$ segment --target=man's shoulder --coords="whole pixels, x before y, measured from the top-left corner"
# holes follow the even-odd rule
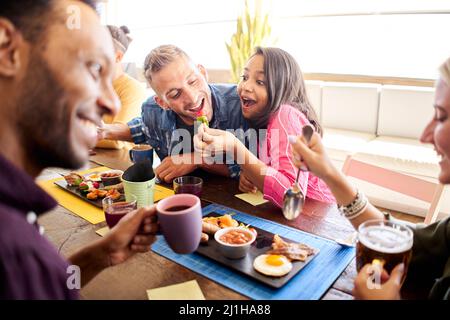
[[[143,109],[153,112],[158,113],[162,113],[163,111],[163,109],[156,103],[155,98],[157,96],[153,95],[149,97],[144,101],[142,105],[142,109],[145,110]]]
[[[239,101],[239,97],[237,91],[237,86],[238,85],[234,84],[214,83],[216,84],[210,84],[210,86],[212,90],[212,94],[221,98],[229,101],[231,100],[235,101]]]
[[[142,105],[142,117],[144,122],[148,125],[153,124],[153,126],[159,127],[160,126],[163,119],[167,118],[167,114],[165,117],[164,115],[170,111],[165,110],[158,105],[155,100],[155,96],[150,96]]]
[[[21,212],[16,211],[12,208],[5,207],[0,204],[0,281],[3,277],[4,282],[0,286],[0,299],[74,299],[78,297],[77,291],[68,290],[65,285],[67,277],[68,262],[61,257],[54,246],[43,236],[38,231],[35,225],[29,224]],[[41,287],[44,282],[46,287]]]
[[[35,252],[40,252],[44,250],[53,256],[57,254],[54,248],[38,231],[36,226],[28,223],[23,213],[19,212],[13,208],[6,206],[0,204],[0,255],[14,254],[18,252],[26,253]]]

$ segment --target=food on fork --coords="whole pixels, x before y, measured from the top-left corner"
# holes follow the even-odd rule
[[[282,255],[264,254],[255,258],[253,265],[254,269],[259,272],[267,276],[277,277],[281,277],[286,275],[291,271],[293,266],[289,259]]]
[[[202,123],[203,123],[207,126],[209,126],[209,122],[206,116],[204,115],[203,114],[203,110],[200,110],[197,114],[197,116],[196,121]]]
[[[278,235],[274,235],[272,246],[272,250],[267,253],[277,255],[282,255],[286,257],[291,260],[305,261],[310,256],[315,254],[315,250],[306,245],[298,243],[291,243],[283,241]]]

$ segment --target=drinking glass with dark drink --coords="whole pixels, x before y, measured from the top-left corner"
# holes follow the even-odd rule
[[[137,209],[137,197],[131,194],[127,196],[126,201],[120,200],[115,200],[111,197],[107,197],[102,200],[102,203],[104,211],[107,224],[110,229],[114,227],[126,214],[132,211]]]
[[[182,176],[184,177],[179,177],[173,180],[173,186],[175,194],[184,194],[182,193],[192,194],[197,196],[200,197],[202,193],[202,190],[203,180],[200,178],[192,176]]]
[[[405,269],[402,283],[406,275],[411,255],[413,240],[413,231],[408,227],[395,222],[382,220],[370,220],[360,225],[358,229],[358,237],[356,257],[356,264],[358,272],[362,269],[364,265],[377,263],[389,273],[400,263],[404,263]]]

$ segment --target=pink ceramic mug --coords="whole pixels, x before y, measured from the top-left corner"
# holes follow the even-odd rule
[[[202,212],[200,200],[197,196],[189,194],[177,194],[159,201],[156,207],[161,231],[172,250],[177,253],[185,254],[194,252],[198,247],[200,242],[202,230]]]

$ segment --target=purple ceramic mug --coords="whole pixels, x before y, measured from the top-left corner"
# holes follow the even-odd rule
[[[186,254],[194,252],[198,247],[200,242],[202,230],[202,212],[199,197],[189,194],[177,194],[159,201],[156,207],[161,230],[167,242],[173,251],[180,254]]]

